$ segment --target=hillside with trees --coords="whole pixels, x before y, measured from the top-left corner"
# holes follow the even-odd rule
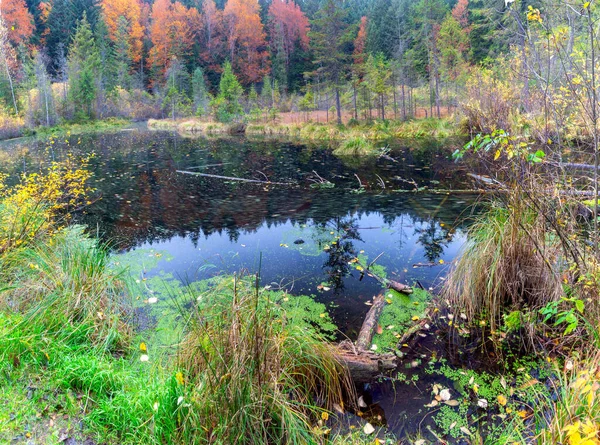
[[[306,121],[324,114],[323,120],[341,123],[349,120],[400,119],[449,116],[467,98],[474,97],[474,81],[493,69],[507,76],[515,73],[510,66],[520,52],[539,64],[539,47],[543,37],[535,21],[527,20],[528,2],[508,2],[492,0],[304,0],[150,1],[138,0],[2,0],[0,8],[0,111],[6,137],[39,126],[52,126],[62,122],[118,117],[133,119],[197,116],[221,119],[219,84],[228,63],[241,86],[234,116],[228,118],[271,121],[281,113],[296,113]],[[527,60],[523,60],[516,77],[526,85],[539,82]],[[557,25],[573,19],[566,9],[564,17],[555,9]],[[570,39],[576,39],[580,30],[575,28]]]

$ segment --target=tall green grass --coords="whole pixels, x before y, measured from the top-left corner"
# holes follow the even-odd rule
[[[347,372],[334,357],[326,344],[311,326],[298,320],[289,319],[279,302],[270,300],[270,293],[249,287],[248,281],[235,280],[228,285],[227,297],[214,300],[190,319],[190,330],[182,346],[179,362],[182,372],[184,399],[181,404],[181,439],[184,443],[289,444],[322,443],[322,431],[318,425],[323,413],[332,410],[334,405],[344,406],[344,401],[352,403],[354,396],[353,387]]]
[[[504,316],[512,311],[535,312],[550,302],[557,301],[562,296],[562,288],[558,273],[553,267],[559,257],[559,245],[554,238],[547,236],[546,227],[542,217],[516,196],[506,206],[495,204],[477,221],[470,228],[466,245],[459,259],[446,282],[443,292],[450,302],[451,306],[471,320],[484,322],[493,332],[504,325]]]

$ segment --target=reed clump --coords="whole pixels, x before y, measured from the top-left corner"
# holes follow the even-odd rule
[[[190,330],[182,344],[179,362],[186,404],[182,405],[180,432],[185,443],[287,444],[320,443],[326,431],[322,422],[335,407],[339,409],[354,398],[353,385],[346,369],[335,359],[327,345],[310,324],[289,318],[278,302],[272,300],[269,292],[251,286],[247,281],[234,278],[221,285],[218,298],[211,297],[211,304],[192,317]]]

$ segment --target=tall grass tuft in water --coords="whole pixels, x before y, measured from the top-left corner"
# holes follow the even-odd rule
[[[342,407],[344,399],[353,403],[354,389],[347,370],[337,361],[315,330],[307,324],[288,319],[285,312],[276,301],[271,301],[269,293],[250,286],[247,281],[235,279],[224,285],[229,288],[216,300],[193,316],[187,337],[182,344],[179,364],[182,370],[181,383],[185,383],[179,411],[181,422],[179,429],[181,442],[190,443],[283,444],[300,444],[321,443],[324,432],[319,423],[335,405]]]
[[[546,225],[541,216],[515,195],[506,205],[495,204],[469,229],[469,238],[462,254],[445,285],[443,292],[453,306],[471,320],[480,320],[487,323],[492,332],[504,325],[503,316],[513,311],[536,311],[551,302],[559,300],[562,294],[562,288],[559,275],[555,269],[560,247],[553,237],[547,237]]]

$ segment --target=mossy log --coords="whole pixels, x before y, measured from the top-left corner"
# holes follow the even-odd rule
[[[393,280],[388,279],[386,285],[387,283],[387,287],[401,293],[407,294],[411,294],[413,291],[411,287]]]
[[[348,368],[350,374],[352,379],[355,383],[368,383],[378,376],[392,371],[396,369],[398,364],[396,356],[392,354],[376,354],[370,351],[359,350],[350,342],[343,342],[338,345],[333,346],[333,353],[337,360]]]

